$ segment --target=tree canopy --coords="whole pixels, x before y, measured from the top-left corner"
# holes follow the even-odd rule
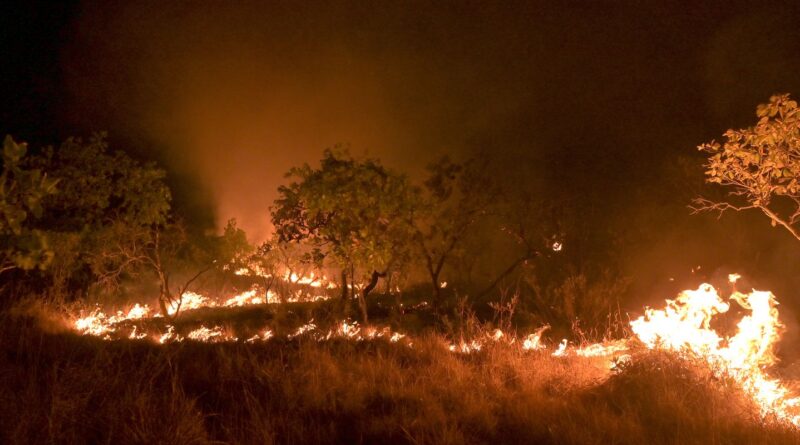
[[[279,197],[270,211],[279,241],[300,241],[308,243],[314,248],[314,256],[319,262],[330,258],[342,271],[342,288],[345,299],[347,290],[346,276],[354,280],[356,271],[372,276],[372,282],[393,267],[397,267],[407,257],[412,233],[412,219],[416,207],[417,193],[405,177],[385,168],[379,161],[371,159],[355,159],[344,150],[325,150],[319,169],[307,164],[291,170],[286,177],[293,178],[292,183],[279,187]]]
[[[709,155],[706,165],[706,182],[721,185],[727,193],[726,199],[696,198],[694,205],[695,211],[710,210],[722,212],[729,210],[759,210],[770,219],[773,226],[779,225],[800,240],[800,172],[800,112],[796,101],[790,99],[788,94],[772,96],[769,102],[758,106],[756,113],[759,119],[756,125],[742,129],[730,129],[724,133],[722,143],[714,141],[700,145],[699,149]]]
[[[3,144],[2,159],[3,163],[0,178],[0,246],[0,273],[17,268],[29,270],[39,267],[46,267],[52,259],[54,253],[48,248],[47,238],[43,232],[35,229],[34,224],[35,220],[41,217],[45,207],[43,203],[49,197],[55,194],[58,181],[48,176],[40,169],[27,167],[24,163],[27,151],[27,144],[15,142],[10,136],[6,136]]]

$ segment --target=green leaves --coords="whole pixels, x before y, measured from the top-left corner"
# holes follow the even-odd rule
[[[317,251],[333,259],[341,266],[354,266],[384,270],[399,257],[410,243],[412,230],[410,220],[417,205],[415,191],[409,184],[406,177],[395,173],[382,166],[377,160],[352,158],[346,151],[334,149],[325,151],[319,168],[313,168],[307,165],[291,169],[288,176],[294,181],[279,188],[279,196],[271,209],[272,220],[280,242],[306,242]]]
[[[795,101],[785,94],[772,96],[769,102],[758,106],[756,112],[759,119],[755,126],[737,130],[731,129],[725,132],[722,145],[714,141],[698,146],[699,150],[710,154],[706,164],[706,182],[719,184],[727,188],[733,196],[740,197],[745,203],[713,203],[708,207],[716,209],[751,207],[761,208],[775,224],[777,217],[785,228],[800,216],[800,189],[798,185],[800,178],[800,112]],[[794,208],[794,213],[784,217],[769,208],[775,198],[781,198]]]
[[[0,237],[2,244],[0,251],[0,271],[16,267],[28,270],[39,267],[43,268],[47,266],[52,258],[52,253],[47,246],[47,238],[45,234],[32,228],[33,220],[41,217],[43,210],[43,199],[55,193],[57,181],[49,178],[38,169],[27,167],[23,165],[27,151],[27,145],[23,143],[16,143],[10,136],[6,136],[3,145],[3,169],[0,175]]]

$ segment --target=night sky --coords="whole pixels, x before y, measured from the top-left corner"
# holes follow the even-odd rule
[[[37,144],[55,143],[67,136],[108,130],[113,145],[143,159],[155,159],[168,169],[177,208],[202,226],[236,217],[254,238],[269,232],[267,210],[288,167],[319,159],[323,149],[339,143],[348,145],[353,153],[379,157],[393,167],[417,176],[426,163],[445,153],[460,157],[480,148],[514,160],[568,199],[576,198],[619,229],[621,220],[645,221],[656,226],[663,236],[642,236],[635,262],[658,262],[677,254],[684,269],[704,251],[728,241],[688,229],[712,222],[689,215],[686,207],[694,189],[674,182],[702,183],[701,157],[694,148],[729,128],[753,124],[755,106],[779,91],[800,96],[800,6],[760,2],[178,2],[95,2],[51,4],[44,2],[4,3],[0,12],[1,87],[0,131]],[[714,262],[726,257],[752,260],[755,253],[715,249]],[[771,249],[788,241],[777,234]]]

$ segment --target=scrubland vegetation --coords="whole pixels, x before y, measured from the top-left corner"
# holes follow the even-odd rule
[[[630,337],[626,305],[630,303],[630,279],[615,260],[613,249],[631,231],[621,225],[599,237],[592,229],[601,224],[577,205],[564,206],[557,191],[546,192],[511,160],[480,154],[460,162],[445,158],[431,164],[424,179],[416,182],[373,159],[358,158],[341,149],[326,150],[318,166],[304,165],[291,170],[270,212],[275,236],[254,246],[233,220],[217,232],[195,227],[173,207],[163,170],[110,149],[102,134],[87,141],[72,138],[57,148],[29,148],[7,137],[4,144],[0,197],[0,302],[0,443],[202,443],[614,444],[799,443],[797,428],[763,415],[741,388],[690,356],[648,350],[631,339],[627,357],[555,357],[550,350],[523,350],[518,343],[495,342],[468,353],[452,353],[450,343],[485,336],[498,328],[515,340],[547,324],[549,345],[567,337],[573,344]],[[708,181],[738,187],[732,197],[746,199],[742,205],[709,198],[696,200],[697,210],[759,210],[794,236],[799,212],[784,214],[769,199],[800,203],[794,160],[773,149],[777,129],[799,123],[796,104],[783,95],[759,109],[759,128],[750,138],[732,133],[728,144],[702,146],[710,154]],[[136,303],[150,303],[153,313],[123,323],[143,336],[80,335],[73,318],[99,305],[110,312]],[[311,320],[323,327],[354,319],[362,326],[385,325],[407,336],[406,341],[286,336]],[[160,342],[153,339],[169,327],[179,334],[204,325],[222,326],[235,340],[219,343],[196,341]],[[217,302],[249,289],[264,299],[243,307],[186,307],[186,296],[197,291]],[[267,326],[277,336],[269,341],[244,341]],[[781,168],[761,163],[772,155]]]
[[[426,444],[499,443],[607,444],[616,443],[690,444],[725,443],[759,444],[798,443],[796,430],[760,418],[758,411],[732,384],[713,377],[703,365],[665,353],[641,352],[617,371],[608,372],[606,359],[550,357],[549,352],[526,351],[498,344],[471,355],[451,354],[442,335],[429,334],[415,338],[412,348],[384,340],[361,341],[335,340],[323,343],[302,339],[254,344],[214,344],[191,342],[163,345],[137,341],[105,341],[92,337],[82,337],[39,318],[6,315],[0,328],[1,422],[3,443],[159,443],[182,444],[231,443],[403,443]]]

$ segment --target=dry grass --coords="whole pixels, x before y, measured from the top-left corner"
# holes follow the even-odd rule
[[[515,444],[696,444],[725,443],[760,444],[800,443],[798,431],[761,421],[755,411],[728,382],[715,379],[703,368],[665,354],[639,354],[622,372],[611,374],[590,360],[577,358],[561,359],[498,345],[468,357],[448,352],[441,338],[434,335],[416,339],[412,348],[383,341],[353,342],[342,340],[320,343],[309,340],[274,341],[263,344],[201,344],[188,342],[165,347],[144,342],[108,341],[43,330],[36,318],[5,315],[0,327],[0,442],[5,444],[54,443],[64,444],[81,443],[203,444],[210,443],[306,443]]]

